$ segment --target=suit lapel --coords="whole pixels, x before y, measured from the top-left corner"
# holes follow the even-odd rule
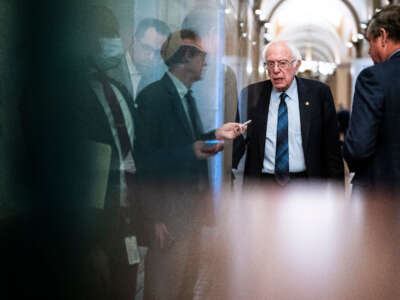
[[[108,80],[115,86],[116,86],[125,99],[128,107],[132,116],[133,117],[135,109],[133,105],[134,101],[132,96],[129,91],[124,84],[117,81],[113,79],[108,77]]]
[[[123,96],[128,107],[130,115],[132,119],[132,122],[134,122],[135,117],[135,113],[136,111],[133,104],[134,104],[134,101],[131,94],[129,92],[127,88],[121,83],[111,78],[109,78],[110,82],[115,86],[117,87],[120,92]],[[128,143],[130,144],[130,149],[132,154],[134,154],[134,147],[132,143]]]
[[[123,65],[123,69],[126,75],[125,85],[129,92],[132,96],[132,97],[135,102],[138,93],[134,89],[133,83],[133,79],[131,76],[131,72],[133,72],[133,62],[131,57],[128,51],[127,51],[124,56],[123,58],[125,61],[126,62],[122,61],[121,64]]]
[[[191,121],[195,123],[194,126],[194,128],[196,139],[200,138],[200,137],[203,132],[203,127],[198,109],[197,108],[197,104],[195,99],[193,97],[192,101],[195,101],[191,104],[193,105],[194,116],[194,120]]]
[[[165,74],[162,79],[163,82],[167,90],[168,96],[168,101],[170,101],[171,105],[176,113],[180,121],[182,126],[187,134],[192,137],[193,136],[191,128],[182,104],[181,99],[175,86],[172,81],[167,74]]]
[[[311,109],[313,105],[308,88],[304,84],[303,80],[297,77],[296,76],[298,91],[299,104],[300,116],[301,129],[302,139],[302,145],[305,158],[308,148],[309,134],[311,123]]]
[[[261,121],[259,129],[259,132],[257,132],[257,136],[259,137],[259,153],[262,155],[261,160],[264,160],[265,147],[266,131],[268,119],[268,112],[269,108],[272,85],[270,81],[266,81],[264,82],[266,83],[261,86],[261,90],[260,92],[256,92],[256,95],[259,95],[259,99],[257,101],[257,106],[256,111],[260,112],[261,116]]]

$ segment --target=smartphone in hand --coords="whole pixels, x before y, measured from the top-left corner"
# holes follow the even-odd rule
[[[207,140],[204,142],[204,146],[201,150],[202,152],[207,153],[216,153],[218,146],[219,145],[224,143],[224,141],[222,140]],[[222,150],[221,148],[220,150]]]

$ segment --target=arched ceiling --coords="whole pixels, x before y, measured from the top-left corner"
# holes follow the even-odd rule
[[[366,22],[370,14],[370,1],[361,0],[265,0],[260,3],[260,20],[266,22],[268,29],[266,29],[269,38],[291,40],[300,50],[304,58],[335,63],[337,64],[350,62],[355,57],[355,50],[350,47],[351,43],[361,39],[361,31],[360,22]]]

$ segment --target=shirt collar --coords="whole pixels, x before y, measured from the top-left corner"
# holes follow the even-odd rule
[[[175,76],[169,71],[167,71],[168,76],[170,77],[176,88],[181,99],[183,99],[187,93],[188,92],[188,88]]]
[[[296,99],[297,87],[297,81],[295,76],[291,84],[287,90],[284,92],[289,96],[285,99],[289,99],[293,100]],[[278,91],[275,87],[273,87],[270,95],[277,99],[279,99],[279,97],[282,92]]]
[[[400,49],[395,50],[391,55],[390,55],[388,59],[392,58],[393,56],[400,52]]]
[[[141,76],[141,75],[134,65],[133,60],[128,50],[126,53],[126,59],[129,71],[130,74],[133,75],[137,76]]]

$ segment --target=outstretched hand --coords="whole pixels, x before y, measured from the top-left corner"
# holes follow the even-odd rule
[[[228,140],[234,139],[238,136],[244,133],[247,129],[247,125],[243,125],[239,123],[230,122],[222,125],[220,128],[216,129],[216,130],[215,134],[217,139],[230,139]]]

